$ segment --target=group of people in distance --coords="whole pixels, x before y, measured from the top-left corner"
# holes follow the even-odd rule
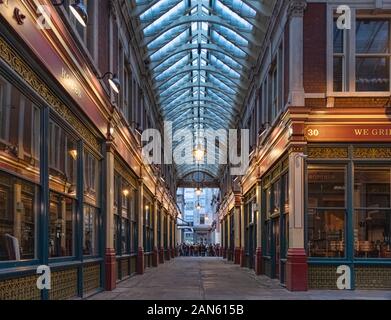
[[[220,245],[218,244],[206,244],[202,243],[190,244],[183,243],[179,245],[178,246],[179,256],[207,256],[211,257],[220,256]]]

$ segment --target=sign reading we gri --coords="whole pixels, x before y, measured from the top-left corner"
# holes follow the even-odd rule
[[[308,142],[322,142],[326,141],[331,142],[391,142],[391,124],[367,125],[321,125],[310,125],[305,127],[305,136]]]

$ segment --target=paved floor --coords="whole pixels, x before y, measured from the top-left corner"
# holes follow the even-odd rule
[[[256,276],[253,271],[240,267],[220,258],[204,257],[180,257],[165,263],[156,268],[147,269],[145,275],[135,276],[118,284],[117,288],[111,292],[103,292],[93,296],[89,299],[108,300],[208,300],[236,300],[303,299],[307,300],[320,299],[324,300],[345,299],[384,299],[391,300],[391,291],[312,291],[300,293],[292,293],[280,286],[276,280],[272,280],[265,276]]]

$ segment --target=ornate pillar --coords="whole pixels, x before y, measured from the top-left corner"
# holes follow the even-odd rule
[[[141,178],[137,181],[139,182],[137,195],[138,217],[138,244],[137,265],[136,270],[138,274],[143,274],[144,272],[144,252],[143,245],[144,247],[143,240],[143,229],[144,209],[144,205],[143,201],[144,195],[144,186],[143,179]]]
[[[241,267],[245,267],[246,265],[246,259],[245,246],[244,248],[245,242],[245,230],[244,232],[245,224],[245,218],[244,203],[242,197],[240,197],[240,240],[241,238],[240,243],[241,248],[240,255],[240,265]]]
[[[114,216],[113,212],[114,204],[114,148],[113,144],[110,140],[106,145],[106,187],[105,191],[106,195],[106,206],[105,229],[106,233],[105,254],[105,290],[110,291],[116,288],[116,255],[114,247]]]
[[[304,177],[304,157],[301,148],[293,147],[289,156],[289,202],[290,206],[289,219],[289,247],[287,255],[286,276],[286,281],[287,289],[291,291],[304,291],[308,290],[308,283],[307,279],[308,269],[306,252],[304,246]]]
[[[156,197],[154,198],[153,211],[153,223],[154,241],[153,248],[152,265],[153,267],[157,267],[158,265],[158,235],[157,231],[158,221],[158,202]]]
[[[305,106],[305,97],[303,77],[304,56],[303,37],[303,17],[307,4],[305,0],[291,0],[288,6],[289,28],[289,99],[290,105],[295,106]]]
[[[176,218],[172,217],[172,243],[173,241],[172,246],[172,258],[175,258],[176,254],[176,239],[175,235],[176,235],[175,223],[175,219]]]
[[[226,217],[223,217],[222,223],[222,255],[223,259],[226,259],[226,245],[227,247],[226,238]]]
[[[241,250],[240,226],[240,220],[241,200],[241,194],[239,193],[235,193],[234,198],[235,196],[234,213],[233,211],[234,218],[233,216],[234,222],[234,263],[236,264],[240,264]]]
[[[170,260],[171,258],[171,253],[170,234],[170,214],[171,213],[167,212],[166,219],[167,223],[166,224],[166,241],[167,243],[166,254],[165,256],[167,260]]]
[[[226,252],[227,258],[228,260],[232,260],[231,243],[232,240],[233,242],[233,239],[231,239],[231,220],[232,218],[228,211],[227,218],[227,245]]]
[[[159,257],[159,261],[160,263],[164,263],[164,209],[162,206],[159,215],[160,213],[160,240]]]
[[[261,218],[262,198],[262,186],[261,181],[259,178],[257,182],[256,193],[256,214],[255,218],[257,223],[256,224],[257,228],[256,229],[257,248],[256,248],[255,271],[256,274],[259,275],[263,274],[263,262],[262,258],[263,254],[262,249],[262,230],[263,222]]]

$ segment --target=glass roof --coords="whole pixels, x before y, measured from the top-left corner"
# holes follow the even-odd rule
[[[190,129],[194,135],[191,148],[194,149],[198,142],[199,132],[208,129],[229,129],[233,127],[233,121],[241,105],[248,89],[249,72],[256,62],[265,34],[265,28],[276,0],[134,0],[135,4],[133,12],[139,22],[144,58],[148,66],[157,102],[166,121],[173,121],[173,130]],[[198,162],[193,165],[186,164],[178,165],[179,178],[198,170]],[[220,167],[215,164],[201,165],[201,169],[216,178]]]

